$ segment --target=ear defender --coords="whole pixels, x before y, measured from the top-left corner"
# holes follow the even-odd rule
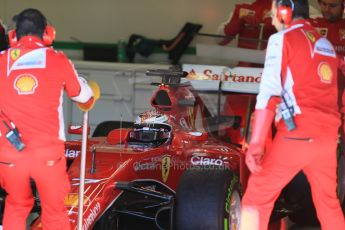
[[[294,9],[294,5],[293,0],[286,1],[282,0],[278,2],[277,13],[277,17],[280,22],[286,25],[290,24],[292,20],[292,14]]]
[[[16,45],[17,41],[16,33],[15,29],[11,29],[13,30],[8,31],[8,40],[10,47],[12,47]]]
[[[44,33],[43,34],[43,41],[44,45],[48,46],[52,45],[53,41],[55,40],[56,32],[55,28],[51,25],[48,24],[45,29]]]
[[[53,41],[55,40],[56,32],[55,28],[51,25],[48,24],[45,29],[43,33],[43,37],[42,39],[45,46],[49,46],[52,45]],[[10,47],[13,47],[18,43],[15,29],[8,31],[8,40]]]

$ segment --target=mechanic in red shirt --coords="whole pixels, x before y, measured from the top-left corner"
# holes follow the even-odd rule
[[[270,0],[257,0],[251,4],[236,4],[235,9],[230,17],[228,22],[224,23],[221,27],[221,29],[227,37],[218,44],[225,45],[229,43],[237,35],[239,34],[238,47],[242,48],[253,49],[258,49],[262,50],[266,48],[268,42],[261,42],[259,45],[259,39],[267,40],[271,34],[276,32],[275,28],[272,26],[270,14],[271,2]],[[240,62],[238,66],[244,66],[261,67],[261,65],[252,63]]]
[[[326,37],[334,46],[337,54],[344,56],[345,54],[345,20],[343,16],[344,7],[343,0],[319,0],[320,9],[323,17],[319,17],[315,19],[310,19],[311,24],[318,30],[321,35]]]
[[[345,83],[344,72],[345,74],[345,64],[344,60],[345,52],[345,20],[343,17],[344,8],[344,4],[343,0],[319,0],[320,9],[323,17],[316,18],[310,20],[312,25],[318,30],[321,35],[327,37],[334,46],[337,53],[342,60],[341,66],[342,72],[339,72],[340,75],[338,80],[339,88],[339,106],[343,105],[345,101],[345,95],[343,94]],[[342,106],[342,112],[345,113],[345,108]],[[345,136],[342,132],[343,140]]]
[[[62,106],[64,89],[71,99],[79,103],[85,109],[91,108],[100,95],[95,95],[85,80],[78,76],[72,64],[62,52],[55,51],[50,45],[55,37],[55,32],[52,26],[48,25],[45,16],[39,11],[35,9],[25,9],[16,18],[16,30],[9,33],[10,48],[0,54],[0,161],[0,183],[7,193],[3,222],[3,230],[25,230],[27,217],[33,206],[34,200],[30,185],[30,179],[33,179],[36,185],[41,203],[42,212],[41,216],[43,229],[48,230],[58,229],[65,230],[70,229],[69,219],[64,206],[64,197],[68,194],[70,186],[68,176],[66,172],[66,165],[64,153],[64,126]]]
[[[266,230],[274,203],[284,186],[301,170],[306,174],[311,187],[313,201],[317,211],[317,215],[323,230],[345,229],[345,221],[336,192],[336,170],[337,164],[336,153],[338,129],[340,124],[340,118],[337,103],[337,70],[339,62],[332,44],[318,33],[305,19],[309,17],[309,8],[308,0],[274,0],[272,6],[273,24],[279,32],[271,36],[269,40],[260,89],[257,100],[250,145],[246,154],[246,163],[251,173],[242,202],[241,230],[254,229]],[[264,155],[264,143],[275,115],[277,132],[268,151]]]
[[[272,26],[270,14],[271,4],[271,0],[256,0],[250,4],[245,4],[243,3],[235,5],[235,9],[227,22],[220,26],[220,30],[222,30],[227,37],[218,44],[222,45],[226,45],[237,35],[239,36],[238,43],[238,47],[250,49],[258,49],[262,50],[266,48],[268,42],[259,42],[260,39],[267,40],[271,34],[275,33],[276,29]],[[238,94],[239,95],[227,95],[225,101],[223,114],[237,116],[241,118],[241,123],[239,127],[231,127],[229,128],[225,127],[225,131],[231,140],[232,143],[241,144],[243,137],[243,129],[245,125],[246,115],[246,109],[242,109],[250,102],[250,96]],[[240,61],[237,66],[246,67],[263,67],[262,64],[243,62],[245,61]]]

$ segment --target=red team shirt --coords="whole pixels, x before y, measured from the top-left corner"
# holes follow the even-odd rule
[[[225,35],[235,36],[235,35],[239,34],[238,47],[242,48],[257,49],[265,49],[267,42],[263,42],[259,47],[258,41],[254,41],[242,40],[239,38],[262,39],[267,40],[271,34],[276,32],[275,28],[272,26],[271,21],[270,13],[271,7],[272,2],[267,0],[258,0],[251,4],[239,4],[235,6],[235,9],[231,17],[229,23],[225,24],[224,31]],[[247,25],[241,20],[245,16],[255,16],[256,21],[261,24],[255,25]]]
[[[276,110],[276,106],[283,89],[287,91],[294,105],[295,119],[298,128],[294,132],[303,135],[307,132],[313,133],[318,132],[327,134],[327,130],[332,131],[337,130],[340,124],[337,100],[337,75],[338,61],[335,50],[332,45],[327,39],[320,37],[319,33],[308,23],[304,21],[296,21],[287,29],[271,36],[268,44],[264,70],[263,70],[259,93],[257,99],[256,109],[269,109]],[[281,119],[281,113],[277,110],[276,117],[276,121],[280,121],[278,124],[278,129],[286,129],[284,124]],[[296,44],[300,45],[296,49]]]
[[[277,131],[272,144],[266,152],[261,165],[262,171],[252,174],[249,179],[247,189],[242,200],[242,208],[247,211],[248,218],[258,219],[257,229],[267,229],[271,212],[275,201],[281,190],[300,170],[304,172],[310,184],[314,202],[322,229],[345,229],[344,217],[336,193],[336,152],[338,129],[340,122],[337,100],[337,81],[338,59],[331,43],[323,37],[305,20],[296,20],[289,27],[271,36],[268,43],[264,70],[263,70],[259,93],[257,97],[256,109],[270,109],[276,112]],[[281,117],[281,112],[277,108],[283,89],[288,93],[296,115],[294,119],[297,126],[294,130],[288,131]]]
[[[344,67],[345,45],[345,19],[341,19],[334,22],[330,22],[323,18],[317,18],[315,19],[310,19],[311,23],[320,34],[328,39],[333,45],[338,55],[342,61],[340,69],[341,71],[338,72],[339,76],[338,81],[338,100],[339,108],[341,109],[341,113],[345,113],[345,106],[344,108],[345,100],[345,96],[344,92],[345,80],[344,75],[345,71]],[[343,128],[343,132],[345,131],[344,127]]]
[[[15,124],[21,133],[23,141],[27,147],[47,146],[55,144],[62,145],[65,138],[62,106],[64,89],[69,97],[75,97],[76,101],[83,102],[87,101],[93,95],[82,90],[83,85],[79,80],[76,72],[72,64],[63,53],[56,51],[52,48],[45,47],[41,40],[32,36],[28,36],[21,39],[16,47],[11,48],[1,53],[0,58],[0,108]],[[1,133],[0,142],[1,146],[11,146],[4,136],[7,131],[3,124],[0,123],[0,129]]]
[[[274,33],[277,32],[275,28],[272,24],[271,13],[271,9],[272,1],[268,0],[257,0],[250,4],[236,4],[233,12],[228,23],[224,25],[223,31],[226,36],[239,36],[238,43],[238,47],[250,49],[258,49],[262,50],[266,48],[268,42],[259,42],[258,39],[268,40],[269,36]],[[245,118],[246,114],[243,105],[247,104],[250,98],[248,95],[227,95],[224,110],[224,114],[240,116],[241,118],[241,124],[239,129],[229,128],[228,131],[230,139],[235,143],[241,143],[243,136],[243,129],[245,125]],[[262,64],[254,63],[249,63],[240,61],[237,66],[248,67],[262,67]],[[246,23],[243,18],[248,16],[255,18],[255,25],[247,24]],[[232,40],[226,38],[221,44],[226,44]],[[254,40],[245,40],[249,38]]]
[[[328,39],[333,45],[336,51],[339,55],[345,56],[345,20],[343,19],[339,20],[335,22],[330,22],[323,18],[318,18],[314,19],[310,19],[311,24],[313,25],[320,34]]]

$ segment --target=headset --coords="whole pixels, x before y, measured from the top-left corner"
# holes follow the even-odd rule
[[[55,28],[51,25],[47,24],[43,33],[43,37],[42,39],[45,46],[49,46],[52,45],[53,41],[55,40],[56,32]],[[13,30],[8,31],[8,38],[10,46],[12,47],[16,45],[18,41],[17,38],[16,34],[16,30],[15,29],[11,29]]]
[[[280,22],[286,25],[290,24],[292,20],[292,14],[294,10],[294,5],[293,0],[279,0],[277,8],[277,17]]]

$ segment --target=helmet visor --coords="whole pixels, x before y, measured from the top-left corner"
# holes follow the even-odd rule
[[[163,142],[170,138],[171,133],[170,131],[170,127],[166,125],[162,125],[154,124],[156,125],[145,126],[141,124],[142,125],[136,125],[133,130],[134,131],[130,132],[130,139],[134,141],[145,142],[152,142],[161,141]]]

